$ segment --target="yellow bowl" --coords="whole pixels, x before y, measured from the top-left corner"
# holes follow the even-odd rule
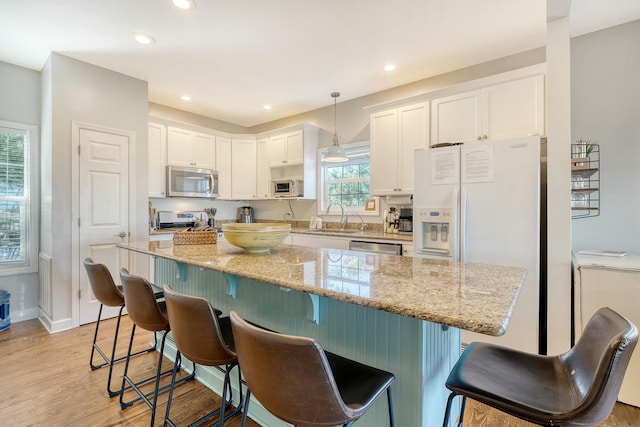
[[[222,230],[225,237],[228,242],[245,250],[250,253],[264,253],[269,252],[270,248],[277,246],[289,235],[291,228],[291,224],[269,223],[228,223],[222,225]]]

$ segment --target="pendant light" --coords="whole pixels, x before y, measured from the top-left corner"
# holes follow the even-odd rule
[[[349,160],[344,149],[340,147],[338,141],[336,121],[337,98],[341,94],[338,92],[332,92],[331,95],[334,99],[334,128],[333,141],[331,146],[327,150],[323,152],[322,157],[322,161],[327,162],[334,163],[345,162]]]

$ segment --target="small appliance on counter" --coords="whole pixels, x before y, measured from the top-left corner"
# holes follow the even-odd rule
[[[298,179],[290,178],[292,179],[286,178],[288,179],[272,179],[272,197],[303,197],[303,191],[304,185],[302,180]]]
[[[239,214],[238,212],[238,223],[253,223],[255,222],[254,211],[253,207],[249,206],[238,207]]]
[[[390,207],[384,212],[383,221],[383,233],[399,233],[399,210],[395,207]]]
[[[398,229],[400,233],[412,233],[413,229],[413,208],[409,207],[400,207],[399,210]]]

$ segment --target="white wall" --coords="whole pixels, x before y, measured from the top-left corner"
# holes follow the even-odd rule
[[[591,139],[600,143],[600,202],[601,216],[572,220],[572,249],[606,249],[640,253],[640,106],[640,79],[638,75],[640,68],[640,20],[574,38],[571,42],[571,73],[572,139]]]
[[[43,149],[41,159],[44,179],[42,185],[43,208],[42,212],[43,222],[41,229],[42,252],[52,257],[52,311],[44,316],[43,321],[51,331],[62,330],[73,326],[73,309],[77,304],[72,295],[72,276],[80,271],[72,271],[71,246],[71,228],[73,223],[71,176],[72,153],[71,138],[71,125],[73,121],[130,131],[136,135],[134,150],[130,159],[135,162],[135,172],[132,176],[136,184],[132,189],[130,230],[134,241],[147,238],[147,139],[148,93],[147,82],[53,53],[43,71],[43,99],[50,104],[43,104],[43,121],[47,127],[43,133],[50,131],[50,135],[42,138]]]
[[[0,120],[34,125],[40,127],[40,73],[0,61],[0,92],[2,100],[0,104]],[[34,318],[38,315],[38,273],[32,273],[0,277],[0,289],[7,290],[11,295],[10,313],[12,322]],[[37,230],[34,235],[38,235]]]

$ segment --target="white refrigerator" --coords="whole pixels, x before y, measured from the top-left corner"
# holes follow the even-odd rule
[[[580,337],[583,330],[589,320],[600,307],[609,307],[626,317],[638,327],[640,327],[640,254],[628,254],[624,256],[614,256],[612,252],[603,251],[604,255],[594,255],[590,253],[581,253],[591,250],[572,253],[572,259],[574,278],[574,315],[576,340]],[[618,397],[619,401],[635,406],[640,407],[640,349],[636,347],[629,364]]]
[[[527,277],[513,311],[506,333],[499,338],[462,330],[462,342],[485,341],[534,353],[538,353],[539,317],[540,198],[540,136],[533,136],[519,139],[463,144],[436,148],[416,150],[414,157],[414,222],[413,226],[414,256],[472,263],[485,263],[527,268]],[[477,293],[483,290],[469,290]]]

